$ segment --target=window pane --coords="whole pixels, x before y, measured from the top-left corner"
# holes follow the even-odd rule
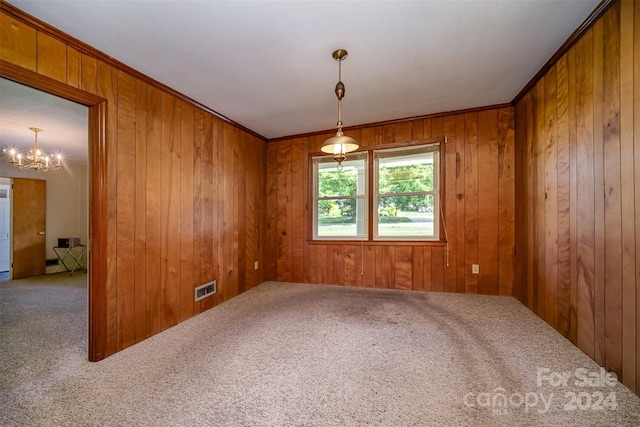
[[[332,158],[330,162],[318,162],[318,197],[352,196],[364,194],[366,183],[364,169],[364,159],[357,159],[343,161],[343,170],[337,170],[337,164]]]
[[[318,212],[316,237],[364,237],[366,228],[365,223],[365,204],[363,199],[357,198],[344,199],[322,200],[317,201],[317,211]]]
[[[379,157],[378,164],[379,194],[387,194],[416,192],[433,191],[434,187],[434,152],[423,153],[406,154],[392,157]]]
[[[427,195],[425,196],[380,196],[378,200],[378,237],[434,237],[435,222],[436,208],[433,195]]]

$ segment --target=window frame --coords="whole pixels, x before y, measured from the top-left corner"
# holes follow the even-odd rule
[[[344,196],[330,196],[320,197],[319,194],[318,170],[317,163],[326,163],[331,164],[335,167],[337,164],[331,155],[316,155],[311,157],[312,183],[312,189],[311,193],[312,201],[312,211],[311,222],[312,232],[311,236],[313,241],[367,241],[369,237],[369,212],[370,205],[369,201],[370,183],[370,170],[369,166],[370,160],[370,153],[367,151],[357,151],[351,154],[352,159],[354,153],[364,159],[364,191],[362,195]],[[363,216],[364,228],[363,236],[318,236],[318,202],[321,200],[343,200],[345,199],[362,200],[364,212]],[[346,161],[351,160],[347,157]]]
[[[372,165],[373,173],[373,190],[371,195],[373,209],[372,213],[373,229],[372,241],[440,241],[440,225],[441,221],[440,214],[440,152],[442,144],[436,143],[429,144],[419,144],[411,146],[396,147],[383,149],[374,149]],[[407,236],[379,236],[379,215],[373,214],[378,212],[379,201],[381,197],[379,189],[379,164],[380,154],[385,154],[397,152],[398,156],[383,156],[386,157],[399,157],[403,154],[408,154],[412,152],[417,152],[424,148],[426,153],[434,153],[434,177],[433,190],[420,192],[395,193],[395,196],[431,195],[434,200],[433,222],[434,232],[434,236],[419,236],[415,237]],[[381,196],[384,197],[391,197],[388,193]],[[438,145],[438,148],[433,149],[433,145]]]
[[[309,191],[308,202],[311,206],[307,209],[308,221],[307,244],[348,244],[352,243],[368,245],[377,245],[442,246],[446,245],[446,236],[444,230],[443,214],[446,210],[444,194],[446,194],[445,156],[446,137],[438,137],[409,141],[402,143],[391,143],[363,146],[359,149],[347,155],[347,157],[366,152],[368,153],[367,162],[368,178],[367,193],[365,197],[367,209],[366,214],[366,238],[342,237],[337,236],[323,237],[315,237],[316,206],[315,189],[317,176],[314,172],[313,158],[322,157],[329,159],[337,165],[330,155],[318,151],[308,152],[308,185]],[[400,149],[423,145],[439,144],[438,155],[438,169],[437,178],[439,186],[437,190],[439,208],[436,214],[434,205],[434,215],[438,215],[438,238],[427,238],[409,239],[398,237],[386,237],[382,239],[374,239],[373,220],[372,216],[377,210],[374,206],[373,194],[374,182],[374,152],[389,149]]]

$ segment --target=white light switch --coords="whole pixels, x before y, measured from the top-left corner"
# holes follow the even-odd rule
[[[477,264],[473,264],[472,267],[472,274],[479,274],[479,265]]]
[[[258,261],[255,261],[254,266],[254,270],[258,270],[259,266]]]

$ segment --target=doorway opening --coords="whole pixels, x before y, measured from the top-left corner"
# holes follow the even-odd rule
[[[0,160],[0,185],[8,186],[8,198],[3,202],[0,193],[0,219],[5,220],[0,226],[0,273],[8,271],[9,278],[16,279],[60,272],[59,258],[55,249],[59,238],[74,237],[86,244],[88,235],[88,110],[85,106],[6,79],[0,79],[0,111],[0,137],[4,150],[12,149],[24,154],[33,146],[34,140],[30,130],[34,127],[39,128],[39,147],[50,155],[60,152],[63,156],[63,167],[59,169],[52,168],[45,172],[16,167],[5,154]],[[9,260],[7,269],[6,254],[9,248]],[[7,219],[7,200],[9,206]],[[8,232],[4,229],[8,224]]]
[[[106,358],[107,332],[107,301],[106,297],[107,243],[106,187],[107,177],[107,137],[106,133],[107,115],[107,100],[98,96],[15,65],[4,60],[0,60],[0,76],[9,80],[88,107],[88,212],[88,290],[88,359],[93,362]]]

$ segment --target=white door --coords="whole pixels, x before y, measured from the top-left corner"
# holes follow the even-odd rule
[[[10,270],[10,256],[11,252],[10,245],[10,235],[11,213],[10,197],[11,193],[9,184],[0,184],[0,272],[6,272]]]

